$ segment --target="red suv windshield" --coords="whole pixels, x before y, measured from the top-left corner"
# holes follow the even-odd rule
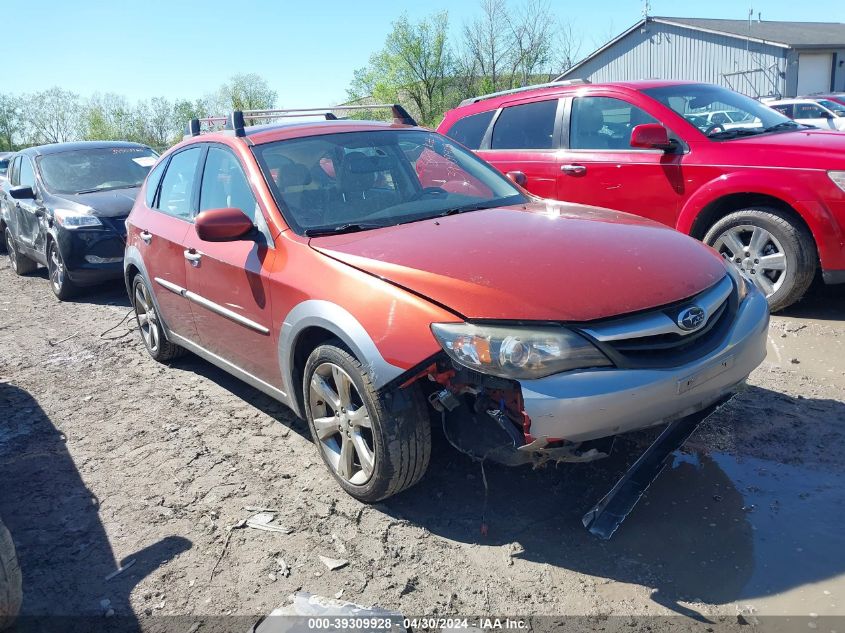
[[[442,136],[420,130],[381,130],[320,135],[268,143],[253,149],[274,195],[288,222],[297,232],[313,235],[355,225],[359,229],[387,226],[446,214],[524,202],[525,196],[496,170]]]
[[[711,138],[718,140],[729,140],[737,137],[783,129],[786,130],[801,126],[773,109],[749,97],[715,85],[695,84],[677,84],[641,90],[644,94],[669,107]]]

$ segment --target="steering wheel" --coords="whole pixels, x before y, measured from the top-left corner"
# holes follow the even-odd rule
[[[440,187],[425,187],[421,190],[411,198],[412,201],[416,201],[428,196],[447,196],[448,192],[444,189]]]
[[[725,127],[721,124],[713,124],[707,128],[704,132],[705,136],[710,136],[714,134],[726,131]]]

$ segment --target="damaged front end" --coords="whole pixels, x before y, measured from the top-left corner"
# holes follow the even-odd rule
[[[425,378],[428,403],[440,414],[445,436],[456,449],[477,460],[487,460],[510,466],[529,464],[538,467],[548,463],[593,461],[610,455],[614,439],[610,437],[583,442],[571,442],[564,439],[542,437],[537,439],[531,435],[531,420],[524,409],[521,387],[518,381],[484,374],[454,364],[447,356],[442,356],[402,386]]]

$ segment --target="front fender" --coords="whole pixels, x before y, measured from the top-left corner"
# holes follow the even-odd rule
[[[319,327],[332,333],[346,345],[352,353],[364,366],[374,387],[378,389],[406,371],[386,361],[376,345],[361,323],[348,311],[339,305],[328,301],[312,299],[304,301],[293,308],[284,319],[279,336],[279,361],[284,391],[290,395],[291,407],[301,418],[304,414],[300,410],[297,394],[301,387],[295,384],[294,373],[294,355],[298,338],[308,327]]]

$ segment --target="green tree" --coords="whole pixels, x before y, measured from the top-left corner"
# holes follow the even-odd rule
[[[217,90],[214,105],[220,110],[216,114],[226,114],[233,110],[274,109],[277,98],[277,92],[272,90],[266,80],[256,73],[241,73],[233,76]]]
[[[136,129],[135,113],[125,97],[112,93],[98,94],[92,96],[82,108],[82,114],[81,118],[82,128],[81,135],[84,140],[132,140]]]
[[[397,102],[410,101],[412,109],[423,125],[434,125],[445,107],[449,80],[453,67],[452,55],[448,44],[448,13],[442,12],[412,23],[405,14],[395,22],[382,50],[373,54],[366,67],[356,70],[349,91],[350,98],[372,97],[376,101]]]
[[[15,150],[14,137],[19,131],[21,124],[20,116],[21,116],[20,100],[15,96],[7,94],[0,94],[0,149],[11,151]]]

